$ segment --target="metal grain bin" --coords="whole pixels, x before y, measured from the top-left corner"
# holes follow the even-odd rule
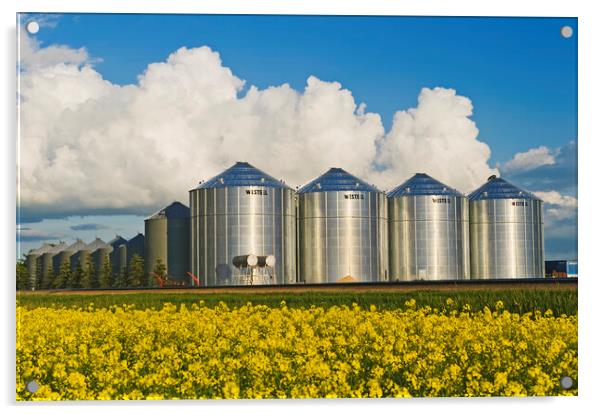
[[[53,279],[55,274],[58,273],[58,269],[54,269],[53,265],[53,261],[54,257],[67,247],[66,242],[61,242],[58,244],[54,245],[40,256],[41,266],[41,278],[44,279],[45,275]]]
[[[143,234],[139,233],[124,244],[120,244],[117,248],[117,252],[113,251],[113,256],[116,257],[116,262],[112,262],[113,266],[117,265],[117,270],[116,274],[128,269],[131,260],[134,255],[137,255],[143,259],[145,255],[145,238]]]
[[[107,243],[112,247],[112,251],[110,253],[110,261],[112,268],[112,272],[114,275],[119,273],[124,263],[125,263],[125,250],[121,251],[120,248],[122,246],[126,246],[127,240],[117,234],[116,237]],[[123,252],[124,256],[122,257]]]
[[[299,281],[306,283],[364,282],[388,281],[388,257],[387,206],[385,194],[373,186],[339,168],[333,168],[298,190],[299,268]]]
[[[142,233],[138,233],[138,234],[128,241],[126,245],[126,266],[128,266],[133,256],[136,255],[141,256],[139,257],[144,258],[145,252],[145,237]]]
[[[543,201],[532,194],[520,189],[501,178],[492,175],[486,183],[469,195],[470,213],[471,277],[475,279],[537,278],[545,276],[544,254]]]
[[[85,250],[88,250],[91,254],[92,260],[97,273],[104,263],[105,258],[110,255],[112,251],[112,247],[101,239],[97,237],[96,239],[86,246]]]
[[[30,282],[30,287],[33,289],[39,288],[40,281],[42,276],[41,269],[41,255],[51,250],[53,246],[45,242],[42,246],[37,249],[33,249],[28,252],[26,256],[26,261],[27,271],[29,276]]]
[[[406,281],[415,280],[457,280],[470,278],[469,231],[469,211],[468,200],[463,194],[423,173],[418,173],[388,193],[390,279]]]
[[[186,273],[190,270],[190,209],[186,206],[179,202],[174,202],[146,219],[145,224],[145,252],[144,257],[146,274],[153,272],[159,258],[166,268],[168,277],[173,280],[182,281],[190,280]]]
[[[68,263],[71,268],[71,257],[77,252],[86,247],[86,243],[81,240],[82,239],[77,239],[76,242],[70,245],[65,248],[60,252],[53,257],[53,266],[55,275],[58,275],[61,267],[64,263]]]
[[[108,257],[110,261],[110,256],[113,250],[113,247],[99,238],[96,238],[95,240],[86,246],[86,250],[90,252],[90,257],[94,266],[95,272],[95,279],[93,282],[93,287],[99,282],[103,266],[107,257]]]
[[[87,263],[90,258],[90,251],[83,248],[70,256],[71,271],[77,271],[85,268]]]
[[[295,246],[296,240],[294,191],[283,182],[274,178],[245,162],[237,162],[235,165],[190,191],[191,225],[192,273],[199,278],[203,286],[254,284],[287,284],[296,282],[296,263]],[[236,267],[233,263],[234,257],[247,255],[264,256],[272,255],[276,258],[273,266],[257,267]]]
[[[117,274],[118,274],[126,270],[128,266],[127,253],[127,244],[121,244],[117,249],[118,254],[117,255],[117,267],[118,271]]]

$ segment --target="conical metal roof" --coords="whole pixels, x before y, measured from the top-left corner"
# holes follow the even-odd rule
[[[167,218],[170,219],[185,219],[190,217],[190,208],[181,203],[176,201],[160,210],[155,213],[147,218],[146,220]]]
[[[31,249],[27,254],[27,255],[34,254],[43,254],[52,249],[52,245],[47,243],[45,243],[36,249]]]
[[[115,248],[121,245],[123,245],[127,243],[127,240],[119,235],[116,235],[112,240],[108,242],[108,244]]]
[[[416,173],[415,175],[397,187],[390,191],[387,195],[389,197],[396,197],[411,196],[426,195],[449,196],[463,196],[463,194],[424,173]]]
[[[86,248],[87,244],[82,240],[78,238],[75,243],[72,244],[64,249],[64,251],[69,251],[76,252]]]
[[[354,176],[340,168],[332,168],[325,173],[307,184],[298,190],[299,194],[315,192],[338,191],[351,191],[374,192],[381,192],[376,187]]]
[[[142,233],[138,233],[137,235],[130,239],[127,243],[127,254],[128,258],[129,258],[136,254],[143,256],[144,254],[145,237]]]
[[[50,245],[53,246],[45,253],[50,253],[55,254],[60,252],[64,250],[67,246],[66,242],[63,241],[59,243],[54,245]]]
[[[202,183],[194,189],[215,188],[259,186],[277,188],[284,188],[291,189],[285,183],[267,174],[246,162],[237,162],[231,167],[227,169],[220,174]]]
[[[88,250],[92,252],[101,248],[113,248],[108,244],[106,243],[101,239],[97,237],[95,240],[90,243],[83,249],[81,250]]]
[[[54,245],[52,245],[48,243],[43,243],[39,248],[30,250],[27,255],[40,255],[50,251],[54,248]]]
[[[144,242],[145,238],[144,234],[140,233],[137,234],[137,235],[130,239],[127,243],[129,245],[136,243]]]
[[[472,201],[476,200],[499,199],[528,199],[542,201],[540,199],[531,193],[521,189],[501,178],[494,175],[489,177],[488,181],[476,190],[469,194],[468,198]]]

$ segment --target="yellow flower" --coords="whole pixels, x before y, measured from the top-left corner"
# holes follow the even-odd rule
[[[435,312],[429,307],[417,308],[415,300],[409,299],[403,309],[380,310],[375,306],[363,308],[356,304],[349,306],[294,308],[247,304],[238,308],[230,308],[224,302],[213,308],[200,302],[187,307],[166,304],[160,309],[138,309],[128,304],[106,308],[90,306],[82,308],[17,308],[18,331],[16,349],[17,373],[16,400],[48,400],[262,398],[312,398],[521,395],[577,395],[577,387],[563,391],[559,385],[560,377],[570,376],[577,385],[577,316],[556,316],[551,312],[518,315],[510,313],[498,302],[493,313],[488,309],[473,311],[465,305],[462,312]],[[35,393],[30,393],[25,385],[33,379],[41,385]]]

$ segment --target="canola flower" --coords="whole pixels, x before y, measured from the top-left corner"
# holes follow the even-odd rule
[[[161,310],[149,309],[139,310],[130,305],[101,308],[17,308],[16,400],[40,400],[296,398],[571,395],[577,395],[577,316],[554,316],[552,312],[517,315],[507,312],[500,301],[495,308],[474,312],[466,305],[460,309],[449,299],[447,309],[416,308],[414,300],[407,301],[404,309],[393,310],[363,309],[358,306],[290,308],[284,303],[278,308],[249,304],[233,310],[223,303],[212,309],[201,303],[188,307],[165,304]],[[571,390],[562,390],[559,380],[568,375],[576,382]],[[33,379],[41,386],[34,394],[26,390],[26,383]]]

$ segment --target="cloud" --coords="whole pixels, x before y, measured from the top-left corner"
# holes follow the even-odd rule
[[[576,141],[569,141],[567,144],[555,150],[555,163],[540,166],[527,171],[525,170],[517,170],[503,171],[505,177],[528,190],[533,191],[556,191],[562,194],[576,196],[577,194],[577,145]]]
[[[522,188],[529,190],[544,201],[545,247],[545,255],[547,260],[562,259],[573,259],[578,257],[577,240],[578,202],[577,195],[577,141],[571,141],[554,151],[555,162],[552,164],[542,165],[529,170],[512,170],[505,172],[505,177]]]
[[[535,195],[543,200],[544,204],[546,219],[550,219],[552,221],[559,221],[574,217],[577,213],[578,202],[576,198],[571,196],[563,195],[556,191],[549,191],[545,192],[534,192]]]
[[[18,50],[19,56],[19,67],[21,71],[25,70],[40,69],[62,64],[79,66],[84,65],[90,65],[100,61],[100,59],[92,59],[85,48],[74,49],[63,45],[53,45],[42,47],[39,41],[35,37],[29,36],[23,26],[20,26],[18,30],[19,34],[19,46]],[[45,15],[39,19],[30,19],[37,21],[41,27],[47,27],[51,28],[56,26],[56,20],[51,17],[53,15]]]
[[[375,179],[381,182],[384,187],[389,189],[401,183],[401,179],[418,172],[425,172],[453,187],[465,192],[469,192],[485,181],[488,176],[499,173],[497,169],[490,168],[488,163],[491,153],[489,146],[477,139],[479,131],[475,124],[470,118],[473,109],[471,101],[465,97],[457,95],[456,90],[437,87],[433,89],[423,88],[418,98],[418,107],[395,113],[391,131],[381,139],[377,161],[382,169],[375,173]]]
[[[28,22],[33,21],[37,22],[40,28],[50,28],[52,29],[57,27],[61,16],[60,14],[44,13],[35,13],[31,14],[21,13],[19,15],[19,19],[22,23],[23,26],[26,26]]]
[[[77,231],[90,231],[97,230],[108,229],[109,227],[105,225],[93,223],[87,223],[83,224],[80,224],[72,226],[70,226],[71,229]]]
[[[472,105],[469,99],[445,88],[423,89],[419,94],[417,107],[397,112],[391,130],[386,133],[378,114],[367,112],[364,104],[356,102],[352,92],[337,82],[326,82],[310,75],[303,91],[296,91],[286,84],[259,89],[251,85],[242,93],[245,82],[223,64],[218,53],[207,47],[178,49],[164,61],[150,64],[134,85],[118,86],[107,81],[91,66],[88,52],[59,46],[40,47],[35,41],[20,75],[20,192],[22,221],[35,218],[102,213],[146,215],[175,200],[188,203],[188,191],[203,179],[208,179],[239,160],[245,160],[293,186],[302,185],[333,166],[340,166],[384,189],[389,189],[407,179],[412,173],[424,171],[463,191],[473,190],[497,170],[488,166],[490,147],[477,139],[478,129],[471,119]]]
[[[59,240],[65,237],[65,235],[61,233],[52,232],[48,232],[27,228],[17,226],[17,241],[26,242],[33,242],[53,240]]]
[[[557,191],[536,191],[533,193],[544,201],[545,249],[546,259],[573,259],[577,257],[577,231],[578,201],[575,197],[561,194]]]
[[[502,169],[504,172],[515,171],[529,171],[541,166],[548,165],[553,165],[557,162],[555,157],[558,153],[557,150],[554,154],[547,146],[540,146],[540,147],[529,149],[528,151],[515,154],[512,160],[508,161],[504,164]]]
[[[34,214],[28,214],[30,213],[23,214],[23,208],[21,207],[18,211],[17,219],[17,223],[38,223],[43,221],[45,217],[37,216]],[[38,212],[41,213],[43,212]]]

